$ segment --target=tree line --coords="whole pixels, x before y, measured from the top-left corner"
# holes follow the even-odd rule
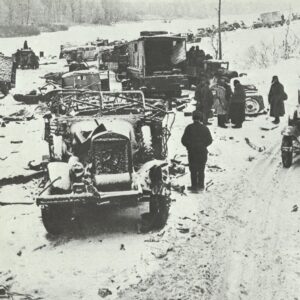
[[[137,20],[137,15],[132,6],[135,6],[131,3],[126,3],[122,0],[0,0],[0,25],[36,25],[50,23],[82,23],[105,24],[109,24],[114,22],[130,20],[133,21]]]
[[[202,18],[214,16],[217,17],[218,0],[0,0],[0,25],[31,25],[47,23],[81,23],[108,24],[121,21],[133,21],[145,18],[147,16],[151,15],[155,17],[172,19],[182,17],[193,17]],[[266,0],[259,4],[258,1],[247,0],[241,5],[237,0],[225,0],[223,6],[223,12],[227,14],[252,12],[258,9],[276,9],[271,4],[272,0]]]

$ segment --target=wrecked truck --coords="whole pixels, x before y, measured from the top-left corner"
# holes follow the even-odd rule
[[[63,232],[70,220],[76,218],[81,208],[92,208],[103,205],[137,205],[141,201],[149,202],[149,221],[147,226],[162,226],[167,219],[170,189],[168,182],[168,171],[166,167],[167,143],[174,120],[174,114],[168,111],[163,101],[146,101],[142,92],[135,92],[131,91],[124,93],[85,91],[83,96],[79,101],[75,94],[73,102],[82,104],[71,106],[69,92],[61,102],[66,101],[69,109],[62,114],[45,114],[45,133],[44,138],[49,147],[49,162],[47,166],[46,185],[36,200],[37,205],[41,207],[42,221],[47,231],[52,234],[59,234]],[[150,139],[145,136],[150,132]]]
[[[188,87],[188,79],[185,73],[186,51],[186,39],[183,37],[161,34],[163,35],[154,35],[142,36],[138,39],[128,43],[128,49],[129,61],[127,69],[127,74],[128,80],[123,80],[122,85],[124,90],[132,89],[135,90],[142,89],[146,96],[160,95],[171,96],[180,96],[182,89]]]

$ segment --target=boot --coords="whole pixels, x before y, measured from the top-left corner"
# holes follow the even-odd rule
[[[226,119],[226,115],[218,115],[218,126],[222,128],[227,128],[227,126],[225,124]]]

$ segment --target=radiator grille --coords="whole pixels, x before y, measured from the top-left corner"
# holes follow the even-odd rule
[[[124,173],[129,171],[128,158],[128,141],[123,139],[109,138],[111,139],[98,139],[93,141],[93,149],[92,154],[94,165],[95,170],[95,174],[113,174]]]

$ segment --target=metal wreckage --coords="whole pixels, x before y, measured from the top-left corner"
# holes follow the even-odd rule
[[[167,160],[167,143],[175,117],[174,113],[168,110],[168,105],[165,101],[157,99],[145,99],[143,93],[139,91],[130,91],[118,93],[74,89],[58,91],[55,97],[48,103],[50,111],[44,116],[45,124],[44,138],[49,146],[49,161],[47,169],[44,188],[37,198],[37,205],[41,207],[42,219],[45,229],[52,234],[59,234],[63,232],[66,226],[82,207],[93,207],[106,204],[137,205],[141,201],[149,201],[149,211],[147,223],[144,224],[144,230],[161,227],[167,221],[170,198],[170,186]]]

